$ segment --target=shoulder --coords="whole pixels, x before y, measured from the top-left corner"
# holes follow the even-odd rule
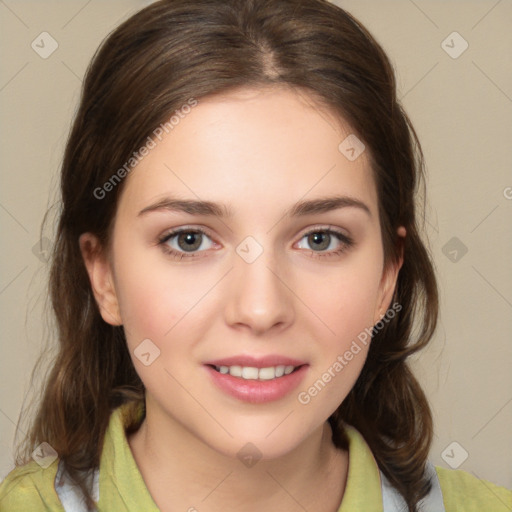
[[[55,462],[46,468],[42,468],[34,460],[22,466],[19,466],[12,470],[0,484],[0,510],[3,512],[13,512],[23,510],[62,512],[64,511],[54,487],[54,483],[57,469],[57,463]]]
[[[491,510],[494,512],[508,512],[512,510],[512,490],[498,486],[485,480],[480,479],[473,475],[463,470],[452,470],[437,466],[436,469],[443,496],[443,500],[447,511],[454,512],[480,512],[483,510]]]

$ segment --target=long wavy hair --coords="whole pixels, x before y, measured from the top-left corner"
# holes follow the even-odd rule
[[[311,94],[341,118],[365,144],[377,190],[385,264],[395,263],[403,253],[404,262],[398,276],[394,300],[402,306],[400,313],[373,334],[367,360],[353,389],[329,419],[336,447],[349,447],[343,424],[351,424],[362,433],[383,473],[403,496],[411,512],[416,512],[418,502],[431,489],[423,474],[433,435],[432,418],[427,398],[409,368],[407,359],[431,340],[437,321],[438,297],[433,265],[421,238],[416,195],[424,189],[424,162],[421,147],[412,125],[397,98],[394,71],[383,49],[363,26],[347,12],[324,0],[160,0],[141,10],[114,30],[99,47],[86,73],[79,107],[67,142],[61,172],[61,206],[51,262],[49,290],[57,327],[58,345],[55,358],[44,383],[39,408],[30,429],[18,451],[17,464],[26,462],[35,446],[46,440],[58,453],[72,479],[82,488],[89,508],[95,506],[84,476],[99,466],[102,444],[112,410],[124,402],[144,400],[144,387],[132,364],[122,326],[110,326],[100,316],[79,247],[78,239],[83,232],[93,232],[108,249],[123,179],[106,194],[97,193],[170,115],[190,100],[246,86],[284,85]],[[402,244],[397,235],[398,226],[404,226],[408,234]]]

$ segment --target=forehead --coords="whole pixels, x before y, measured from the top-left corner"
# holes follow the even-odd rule
[[[277,203],[285,208],[294,200],[338,193],[363,199],[377,215],[377,197],[369,162],[365,151],[355,160],[348,159],[340,144],[353,134],[345,122],[303,90],[280,87],[259,89],[247,88],[203,98],[162,137],[129,175],[122,195],[120,208],[140,209],[170,193],[188,198],[199,198],[228,203],[242,207],[249,206],[273,208]]]

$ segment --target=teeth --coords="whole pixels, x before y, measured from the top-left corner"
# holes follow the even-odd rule
[[[243,367],[242,370],[242,378],[247,379],[257,379],[259,375],[259,372],[257,368],[251,367]]]
[[[222,374],[229,374],[232,376],[242,378],[246,380],[271,380],[292,373],[295,368],[294,366],[289,366],[281,365],[274,367],[260,368],[260,369],[253,367],[244,367],[235,365],[233,366],[217,366],[214,368]]]

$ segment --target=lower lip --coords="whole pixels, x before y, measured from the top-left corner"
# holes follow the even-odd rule
[[[262,381],[250,379],[248,380],[241,378],[234,377],[229,374],[222,374],[210,366],[205,366],[216,386],[226,393],[240,400],[250,403],[263,403],[277,400],[282,398],[296,389],[304,378],[309,365],[303,365],[297,370],[287,375],[271,380]]]

